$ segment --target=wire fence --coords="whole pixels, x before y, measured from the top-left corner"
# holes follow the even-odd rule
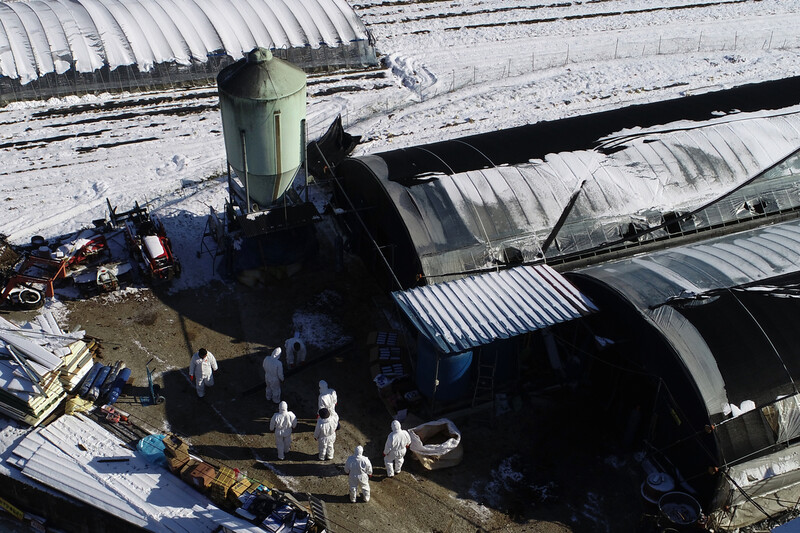
[[[419,101],[425,101],[469,87],[537,73],[585,63],[599,63],[617,60],[692,54],[714,54],[708,60],[736,63],[747,61],[741,54],[771,50],[779,51],[800,50],[800,29],[788,27],[780,30],[751,30],[729,34],[718,32],[711,34],[701,32],[678,37],[667,38],[657,35],[635,38],[595,38],[583,40],[574,39],[568,44],[536,49],[527,54],[518,54],[509,58],[502,52],[491,66],[484,56],[478,64],[465,65],[413,79],[407,78],[403,82]],[[393,112],[409,105],[407,97],[399,96],[394,99],[385,98],[351,111],[353,122],[376,114]]]
[[[674,55],[731,52],[720,60],[733,63],[746,61],[736,53],[771,50],[782,51],[800,49],[800,34],[795,28],[783,31],[768,30],[729,34],[705,34],[701,32],[697,35],[665,38],[658,35],[647,39],[627,40],[620,38],[602,41],[574,42],[558,49],[540,50],[498,61],[495,66],[487,68],[485,64],[461,67],[441,76],[431,85],[417,84],[412,88],[422,100],[470,86],[576,64]]]

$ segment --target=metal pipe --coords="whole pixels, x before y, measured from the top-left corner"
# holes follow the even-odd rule
[[[307,152],[307,140],[306,119],[302,119],[301,122],[301,153],[303,158],[303,162],[305,178],[305,201],[307,204],[309,200],[308,195],[308,175]]]
[[[245,176],[244,177],[245,186],[246,204],[246,214],[251,214],[250,205],[249,182],[249,175],[247,166],[246,147],[246,134],[245,130],[240,130],[242,149],[243,168]]]
[[[39,390],[39,394],[45,395],[44,391],[40,385],[41,377],[27,364],[27,360],[23,355],[16,353],[12,345],[8,344],[7,349],[11,355],[31,381],[32,385]]]
[[[281,115],[279,111],[273,114],[274,126],[273,130],[275,137],[274,149],[275,151],[276,177],[273,192],[272,203],[277,199],[278,195],[284,193],[282,189],[282,163],[281,140]]]
[[[229,161],[227,161],[227,176],[228,182],[229,198],[229,202],[232,206],[234,202],[233,197],[233,193],[231,185],[232,185],[231,167]]]

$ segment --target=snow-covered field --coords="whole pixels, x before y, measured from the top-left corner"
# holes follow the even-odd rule
[[[672,0],[603,0],[592,2],[545,2],[535,5],[510,0],[412,1],[367,0],[351,3],[374,37],[383,67],[372,71],[308,76],[308,136],[320,136],[338,113],[349,132],[363,137],[355,155],[365,154],[645,102],[800,74],[800,2],[795,0],[730,1]],[[139,94],[76,96],[56,100],[13,103],[0,110],[0,223],[0,229],[14,244],[27,243],[34,234],[49,238],[70,233],[107,217],[106,199],[123,211],[145,202],[162,217],[186,272],[176,289],[202,283],[212,274],[209,259],[195,260],[210,207],[221,209],[227,196],[225,181],[226,164],[216,86]]]

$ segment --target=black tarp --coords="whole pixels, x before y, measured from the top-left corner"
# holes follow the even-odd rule
[[[798,409],[789,405],[775,406],[780,398],[794,399],[800,377],[800,329],[795,325],[800,312],[800,221],[795,220],[727,236],[590,267],[565,275],[601,307],[600,316],[591,319],[598,324],[595,333],[624,341],[624,355],[614,362],[620,368],[635,368],[644,379],[654,381],[650,386],[670,408],[649,420],[649,436],[656,449],[660,450],[688,476],[707,481],[703,468],[735,465],[773,453],[800,437],[796,424]],[[746,411],[747,403],[755,408]]]
[[[336,166],[350,154],[362,137],[352,135],[344,131],[340,114],[331,124],[328,129],[319,140],[310,142],[307,147],[307,162],[309,174],[318,179],[330,179],[333,175],[331,168],[335,170]]]

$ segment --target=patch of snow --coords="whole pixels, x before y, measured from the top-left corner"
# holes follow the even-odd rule
[[[451,495],[452,499],[459,504],[473,512],[482,521],[488,520],[492,517],[493,511],[482,503],[476,501],[479,497],[471,492],[470,493],[471,499],[461,498]]]
[[[616,469],[620,469],[626,467],[627,463],[624,458],[619,457],[615,455],[610,455],[603,460],[604,464],[608,465]]]
[[[329,289],[319,294],[316,299],[294,313],[292,319],[293,331],[297,332],[308,346],[313,346],[323,352],[345,345],[353,339],[345,333],[341,325],[335,322],[336,311],[345,305],[340,295]]]
[[[587,501],[580,512],[583,517],[590,520],[593,525],[593,531],[599,532],[603,531],[607,532],[612,530],[603,517],[604,513],[602,506],[602,497],[594,493],[591,492],[587,494]]]

